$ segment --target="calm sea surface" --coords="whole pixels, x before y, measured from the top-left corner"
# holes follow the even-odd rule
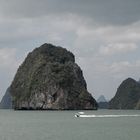
[[[140,117],[127,117],[107,118],[76,118],[75,119],[74,114],[79,111],[22,111],[4,110],[0,110],[0,140],[140,140]],[[140,111],[135,111],[129,110],[125,111],[107,110],[100,110],[96,111],[85,111],[86,114],[90,114],[103,115],[107,114],[112,115],[112,114],[123,115],[125,114],[130,115],[139,114],[140,116]]]

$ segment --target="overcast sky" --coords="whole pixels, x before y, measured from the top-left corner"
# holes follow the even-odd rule
[[[66,48],[74,53],[76,57],[76,63],[78,63],[83,71],[88,87],[89,92],[96,98],[103,93],[108,100],[114,96],[118,86],[123,80],[129,77],[139,80],[140,76],[140,0],[0,0],[0,99],[13,79],[18,67],[23,61],[28,53],[37,47],[45,43],[51,43],[55,45],[59,45]]]

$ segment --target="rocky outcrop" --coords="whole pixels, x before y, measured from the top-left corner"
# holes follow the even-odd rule
[[[45,44],[40,47],[35,49],[33,52],[29,53],[27,57],[23,63],[19,68],[11,85],[10,90],[13,100],[13,107],[16,109],[50,109],[54,110],[77,109],[97,109],[97,104],[95,100],[87,90],[87,86],[81,69],[75,62],[75,58],[73,54],[65,49],[61,47],[57,47],[51,44]]]
[[[0,108],[3,109],[11,109],[12,107],[12,98],[10,93],[10,89],[9,87],[6,91],[6,92],[2,99],[0,103]]]
[[[104,95],[101,95],[97,100],[98,104],[98,108],[103,109],[108,109],[108,102],[105,98]]]
[[[131,78],[130,78],[126,79],[126,80],[122,82],[117,91],[116,95],[111,100],[109,103],[109,108],[112,109],[140,109],[140,83]]]

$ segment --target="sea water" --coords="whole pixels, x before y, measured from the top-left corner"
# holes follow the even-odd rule
[[[84,110],[85,114],[104,115],[125,115],[121,117],[103,117],[87,118],[76,118],[74,114],[80,111],[24,111],[4,110],[0,110],[0,140],[140,140],[140,111],[136,110],[107,110],[89,111],[85,111]],[[137,115],[138,116],[134,116],[132,115]]]

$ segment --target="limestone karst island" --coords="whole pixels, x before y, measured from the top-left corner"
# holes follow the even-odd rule
[[[92,96],[87,90],[87,86],[82,71],[79,66],[75,62],[75,58],[73,54],[65,49],[61,47],[55,46],[51,44],[43,44],[41,47],[37,48],[30,53],[22,64],[19,68],[10,87],[9,86],[10,93],[12,97],[12,108],[19,110],[76,110],[83,110],[81,109],[89,110],[93,110],[97,109],[97,105],[96,101]]]
[[[5,109],[10,109],[12,108],[16,110],[97,110],[97,108],[102,109],[140,109],[140,81],[137,81],[131,78],[128,78],[121,83],[114,97],[108,102],[103,95],[96,101],[92,96],[87,90],[87,85],[85,80],[81,69],[75,62],[75,56],[69,51],[64,48],[50,44],[46,43],[32,51],[27,57],[18,69],[13,81],[3,97],[0,104],[0,108]]]

